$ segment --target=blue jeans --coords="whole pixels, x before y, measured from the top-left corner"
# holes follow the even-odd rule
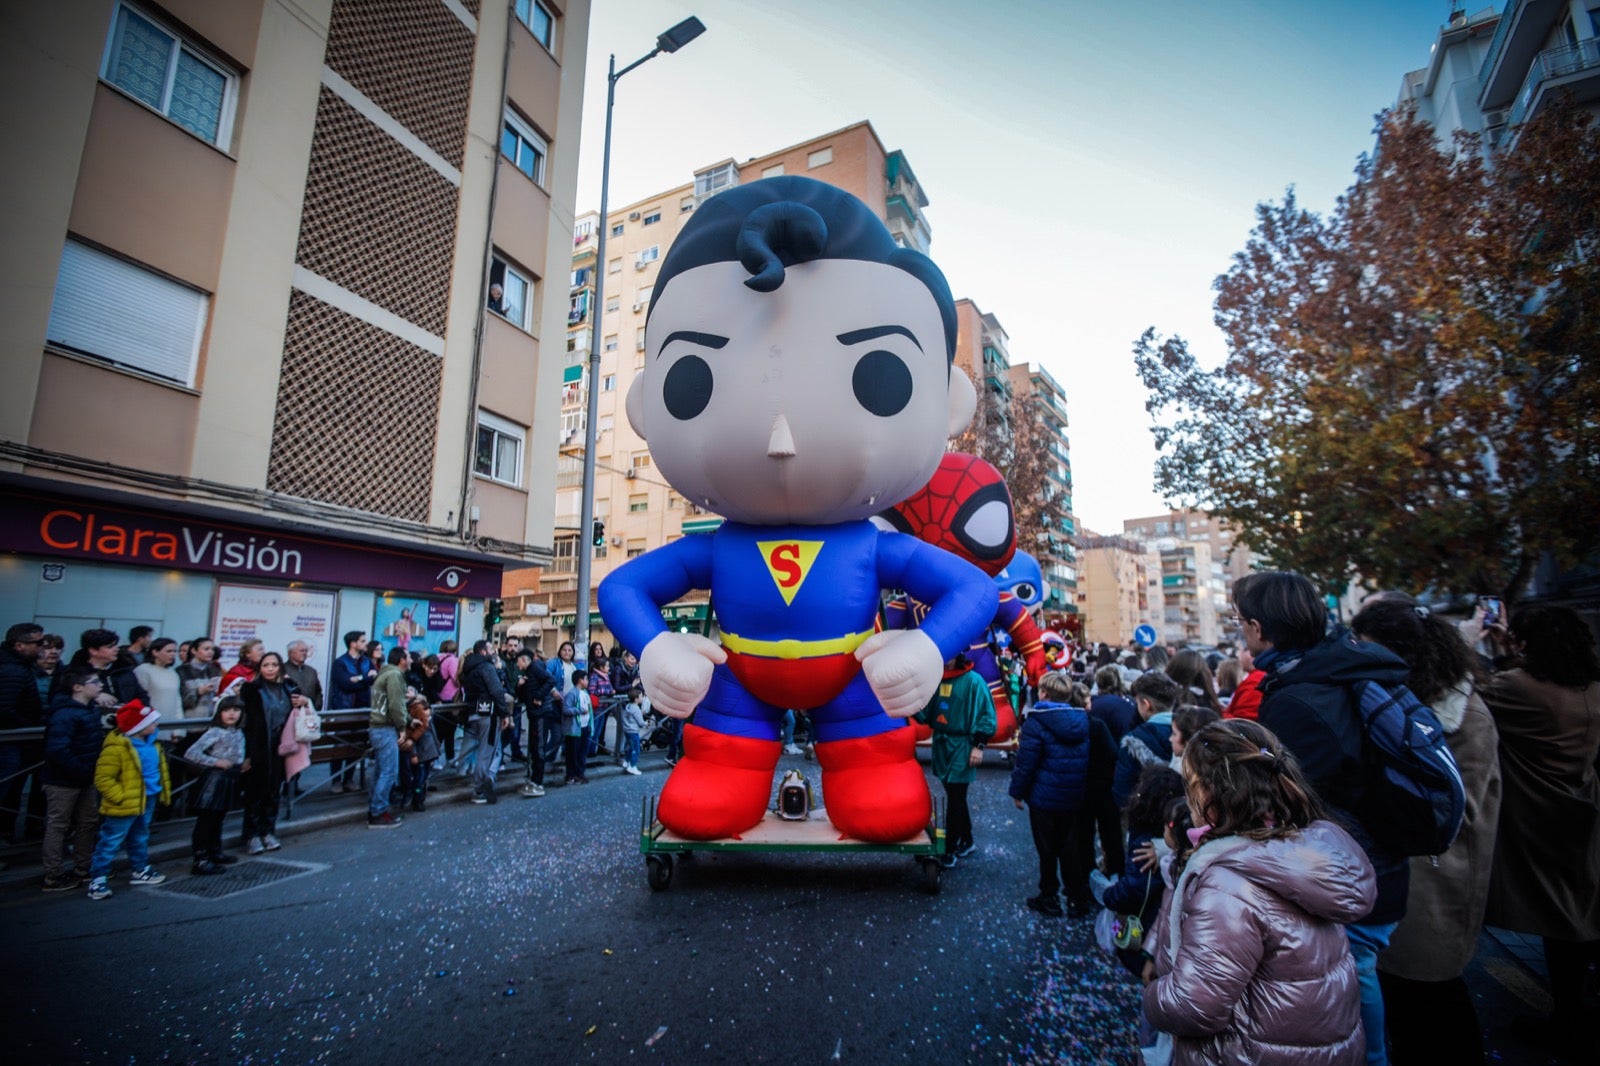
[[[125,843],[129,859],[135,872],[149,866],[148,846],[150,826],[155,806],[154,798],[147,798],[144,812],[138,815],[105,817],[100,828],[90,867],[90,878],[109,877],[115,856]]]
[[[637,766],[641,753],[641,743],[640,734],[636,732],[625,732],[626,764]]]
[[[1376,963],[1378,955],[1387,947],[1398,922],[1378,924],[1354,924],[1345,926],[1351,954],[1355,963],[1360,991],[1362,1025],[1366,1038],[1366,1062],[1371,1066],[1386,1066],[1387,1060],[1382,992],[1378,977]]]
[[[487,795],[494,790],[495,777],[500,768],[501,752],[499,746],[500,731],[498,717],[494,715],[473,717],[468,723],[468,734],[476,740],[475,759],[473,771],[473,791],[480,795]]]
[[[592,757],[596,755],[599,747],[603,746],[606,725],[609,712],[609,700],[594,700],[595,706],[591,728],[588,734],[587,756]]]
[[[369,734],[375,765],[375,772],[369,796],[369,817],[379,817],[389,810],[389,793],[398,783],[399,769],[398,736],[392,726],[371,727]]]
[[[780,742],[785,746],[792,745],[796,721],[796,713],[793,709],[785,710],[785,715],[781,731]]]

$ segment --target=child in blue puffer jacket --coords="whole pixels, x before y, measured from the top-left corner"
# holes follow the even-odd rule
[[[1079,919],[1090,914],[1089,869],[1078,842],[1085,831],[1092,831],[1087,793],[1091,762],[1115,761],[1115,744],[1105,723],[1089,717],[1086,708],[1072,704],[1073,683],[1068,675],[1058,672],[1045,675],[1038,684],[1038,699],[1024,723],[1008,791],[1018,809],[1026,807],[1039,862],[1039,894],[1026,900],[1026,906],[1050,918],[1064,914],[1057,896],[1058,889],[1065,890],[1068,916]]]

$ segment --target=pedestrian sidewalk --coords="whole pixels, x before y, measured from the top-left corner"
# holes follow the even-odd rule
[[[295,800],[293,818],[287,818],[287,801],[281,809],[276,835],[285,838],[347,823],[365,823],[368,809],[367,790],[356,789],[340,794],[329,793],[327,778],[322,778]],[[191,840],[193,817],[179,817],[153,823],[149,855],[153,864],[189,861],[192,857]],[[43,876],[37,839],[0,851],[7,867],[0,871],[0,890],[24,887],[37,888]],[[472,790],[471,771],[446,769],[435,772],[430,781],[429,805],[466,800]],[[496,795],[514,795],[527,778],[524,764],[506,762],[496,779]],[[233,811],[223,825],[224,846],[234,851],[242,831],[242,812]],[[590,777],[623,777],[623,771],[606,756],[589,763]],[[563,787],[558,763],[546,770],[546,785],[555,791]]]

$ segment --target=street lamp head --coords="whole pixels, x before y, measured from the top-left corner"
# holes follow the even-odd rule
[[[705,26],[697,17],[691,16],[660,34],[657,39],[657,47],[661,52],[670,53],[674,52],[700,35],[705,31]]]

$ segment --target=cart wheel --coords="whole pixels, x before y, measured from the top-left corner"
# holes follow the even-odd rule
[[[919,857],[919,862],[921,866],[921,882],[923,890],[931,895],[937,895],[940,891],[941,885],[942,867],[937,858],[927,858]]]
[[[652,890],[659,891],[664,891],[670,886],[673,872],[673,864],[671,856],[647,856],[647,880]]]

